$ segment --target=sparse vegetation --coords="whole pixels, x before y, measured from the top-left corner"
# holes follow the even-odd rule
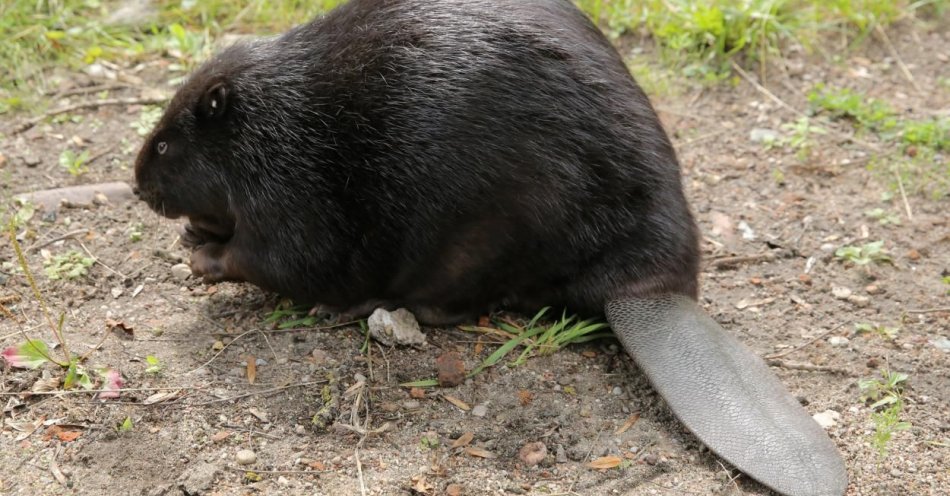
[[[50,280],[70,279],[69,280],[81,278],[88,274],[88,269],[94,262],[93,258],[87,257],[77,251],[70,251],[60,255],[55,255],[44,261],[44,272]]]
[[[308,314],[309,308],[297,306],[293,306],[292,302],[285,300],[280,303],[276,308],[265,317],[264,324],[279,329],[285,329],[315,326],[319,320],[318,316]]]
[[[881,458],[886,458],[888,451],[888,444],[896,433],[911,428],[911,423],[900,420],[903,410],[903,391],[908,375],[883,369],[881,378],[859,379],[859,387],[861,391],[861,400],[865,402],[871,401],[872,419],[875,429],[871,442]]]

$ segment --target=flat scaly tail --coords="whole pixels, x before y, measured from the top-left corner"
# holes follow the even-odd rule
[[[782,494],[789,496],[839,496],[845,493],[848,482],[843,460],[829,437],[771,372],[765,362],[719,326],[689,297],[678,295],[665,295],[647,299],[625,297],[608,302],[605,309],[607,319],[622,344],[670,407],[675,416],[711,450],[754,479]]]

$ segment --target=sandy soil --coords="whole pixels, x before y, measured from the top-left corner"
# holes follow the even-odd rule
[[[37,213],[22,233],[30,265],[50,310],[65,313],[66,340],[74,351],[89,355],[89,366],[119,369],[130,391],[111,401],[91,394],[26,395],[45,375],[62,376],[52,366],[33,371],[5,368],[0,379],[5,418],[0,439],[0,494],[465,494],[769,494],[764,488],[726,468],[678,424],[629,359],[609,340],[569,348],[518,367],[495,367],[456,388],[427,390],[423,398],[412,398],[400,383],[434,376],[435,358],[447,350],[459,351],[470,369],[495,349],[479,335],[458,329],[427,329],[429,345],[422,349],[373,347],[361,353],[364,337],[359,327],[278,331],[263,322],[280,299],[250,286],[175,279],[170,268],[188,257],[176,243],[175,226],[134,202]],[[908,193],[911,220],[900,195],[881,200],[892,188],[865,168],[877,153],[863,144],[866,140],[885,151],[892,146],[868,134],[857,144],[840,137],[853,131],[846,122],[831,125],[840,133],[816,136],[812,155],[803,160],[782,146],[770,149],[750,139],[753,128],[778,130],[798,117],[741,79],[737,85],[698,88],[685,83],[654,99],[679,150],[689,195],[706,238],[703,303],[715,318],[763,356],[782,354],[773,370],[812,413],[834,410],[841,416],[828,431],[846,459],[851,479],[850,495],[950,494],[950,355],[937,344],[950,337],[948,287],[940,281],[950,269],[949,201]],[[946,30],[906,24],[890,34],[921,92],[911,85],[886,47],[874,41],[837,63],[793,53],[769,74],[767,88],[792,107],[807,111],[806,92],[818,82],[852,88],[887,101],[909,118],[948,114],[950,92],[946,84],[950,37]],[[115,105],[75,112],[79,122],[46,123],[0,140],[2,196],[42,189],[131,178],[130,165],[141,139],[131,127],[142,111],[139,105]],[[903,417],[913,428],[896,434],[885,459],[871,446],[871,410],[860,399],[857,380],[878,375],[886,367],[909,375]],[[23,274],[7,264],[0,273],[0,297],[15,318],[0,317],[0,347],[22,342],[18,329],[52,340]],[[101,261],[78,280],[50,281],[43,273],[43,256],[84,249]],[[834,248],[881,239],[894,264],[874,264],[870,272],[837,261]],[[166,60],[132,73],[145,83],[110,92],[111,97],[136,98],[167,89]],[[57,162],[66,146],[97,156],[86,174],[73,179]],[[549,456],[531,468],[518,458],[520,448],[542,441]],[[901,328],[895,340],[853,331],[861,321]],[[621,469],[594,470],[586,463],[607,454],[627,460]],[[63,74],[63,89],[103,83],[78,74]],[[881,224],[864,213],[881,207],[900,219],[900,224]],[[452,442],[470,431],[475,451],[452,447]],[[53,108],[94,98],[83,94],[58,99]],[[445,400],[449,395],[479,408],[476,415]],[[253,450],[256,462],[238,466],[239,450]],[[161,373],[146,373],[148,354],[159,358]],[[10,242],[0,244],[2,261],[15,260]],[[22,113],[5,120],[10,127],[33,117]],[[256,380],[249,384],[247,362],[256,362]],[[856,299],[841,299],[835,288],[848,288]],[[162,401],[146,404],[158,392],[171,393]],[[365,437],[346,425],[369,431],[387,428]],[[639,421],[617,433],[637,413]],[[834,347],[830,337],[849,338]],[[748,257],[732,265],[723,258]],[[133,428],[118,429],[128,417]]]

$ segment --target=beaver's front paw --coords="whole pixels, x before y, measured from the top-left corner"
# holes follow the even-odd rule
[[[178,231],[181,245],[185,248],[197,248],[209,241],[209,237],[204,235],[189,223],[179,226]]]
[[[223,281],[228,279],[227,266],[224,255],[224,246],[216,243],[203,243],[191,254],[191,269],[193,274],[202,278],[203,282],[208,283],[214,283]]]

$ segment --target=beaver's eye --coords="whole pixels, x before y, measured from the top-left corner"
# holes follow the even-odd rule
[[[167,150],[168,147],[166,142],[162,141],[157,144],[157,152],[161,155],[165,154]]]

